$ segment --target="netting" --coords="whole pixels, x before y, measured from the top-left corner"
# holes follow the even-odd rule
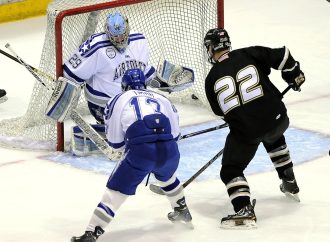
[[[156,67],[160,58],[166,59],[173,63],[188,67],[194,70],[195,76],[195,85],[186,90],[168,95],[173,102],[192,102],[191,95],[193,94],[199,98],[199,104],[208,106],[204,90],[204,80],[210,67],[207,62],[207,58],[203,44],[203,39],[207,30],[216,26],[218,19],[217,0],[180,0],[124,1],[116,1],[117,6],[113,8],[107,8],[106,4],[114,1],[95,0],[91,1],[75,0],[57,0],[49,4],[47,18],[47,28],[39,69],[43,72],[53,77],[43,76],[43,81],[47,84],[52,85],[52,79],[56,79],[56,54],[62,53],[61,63],[67,60],[70,56],[89,35],[104,31],[104,22],[107,15],[115,11],[120,11],[128,17],[132,31],[144,34],[148,41],[151,53],[150,63]],[[22,117],[0,121],[0,144],[4,144],[24,148],[42,148],[55,149],[56,142],[58,142],[57,123],[44,116],[45,110],[51,94],[43,85],[36,81],[26,114]],[[64,10],[73,9],[63,20],[62,27],[62,51],[56,50],[55,25],[57,16]],[[82,94],[79,106],[79,113],[88,114],[87,106]],[[79,9],[85,12],[88,7],[91,12],[79,13]]]

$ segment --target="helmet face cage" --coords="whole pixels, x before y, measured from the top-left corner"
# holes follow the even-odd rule
[[[120,51],[124,51],[128,44],[128,39],[130,31],[130,28],[127,17],[126,17],[122,14],[118,12],[117,12],[113,14],[110,14],[107,18],[105,25],[105,32],[107,35],[111,43]]]
[[[140,69],[129,69],[131,70],[127,70],[123,76],[121,85],[123,91],[133,90],[146,89],[145,80],[145,76],[142,70]]]
[[[207,32],[204,38],[204,44],[207,50],[208,56],[209,56],[208,60],[211,64],[215,64],[215,59],[214,61],[213,56],[216,51],[220,51],[224,50],[229,49],[231,48],[231,44],[229,35],[228,35],[227,31],[221,28],[214,28],[216,29],[212,29]]]

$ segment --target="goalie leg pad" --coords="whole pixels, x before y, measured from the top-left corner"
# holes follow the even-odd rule
[[[81,90],[80,86],[75,84],[64,78],[60,77],[57,82],[55,89],[52,94],[51,98],[46,109],[46,115],[51,118],[59,122],[63,122],[72,109],[76,107],[80,96],[80,92]]]
[[[88,138],[85,134],[78,126],[74,126],[73,128],[72,126],[71,141],[71,150],[74,155],[79,156],[84,156],[101,153],[100,152],[100,151],[93,141]],[[95,125],[91,125],[95,130],[97,132],[105,139],[105,126],[101,124],[93,124]]]

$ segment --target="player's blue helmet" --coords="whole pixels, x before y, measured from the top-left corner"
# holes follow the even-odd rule
[[[146,89],[145,78],[145,76],[142,70],[140,69],[128,69],[124,74],[122,78],[122,84],[121,82],[122,89],[123,91],[132,90]]]
[[[109,14],[106,20],[105,27],[105,32],[107,35],[110,41],[120,52],[124,51],[128,44],[128,39],[130,31],[130,28],[127,17],[122,14],[118,12],[116,12],[112,14]]]

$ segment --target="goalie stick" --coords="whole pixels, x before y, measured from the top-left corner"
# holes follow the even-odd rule
[[[40,70],[26,63],[25,64],[37,74],[39,75],[46,76],[49,80],[54,81],[55,81],[53,77],[52,77],[48,74],[43,72]],[[15,57],[6,52],[1,49],[0,48],[0,53],[16,62],[22,65],[25,65],[23,64]]]
[[[34,68],[26,63],[23,59],[21,59],[11,47],[9,43],[8,43],[4,46],[7,48],[15,55],[14,59],[9,56],[9,54],[7,55],[6,56],[14,60],[16,59],[17,61],[18,62],[24,66],[41,84],[49,90],[54,90],[54,88],[53,87],[49,87],[43,82],[39,76],[39,75],[43,73],[38,73],[36,68]],[[47,76],[48,79],[49,77],[49,75],[45,75]],[[3,55],[5,52],[3,51],[0,53],[4,52]]]

